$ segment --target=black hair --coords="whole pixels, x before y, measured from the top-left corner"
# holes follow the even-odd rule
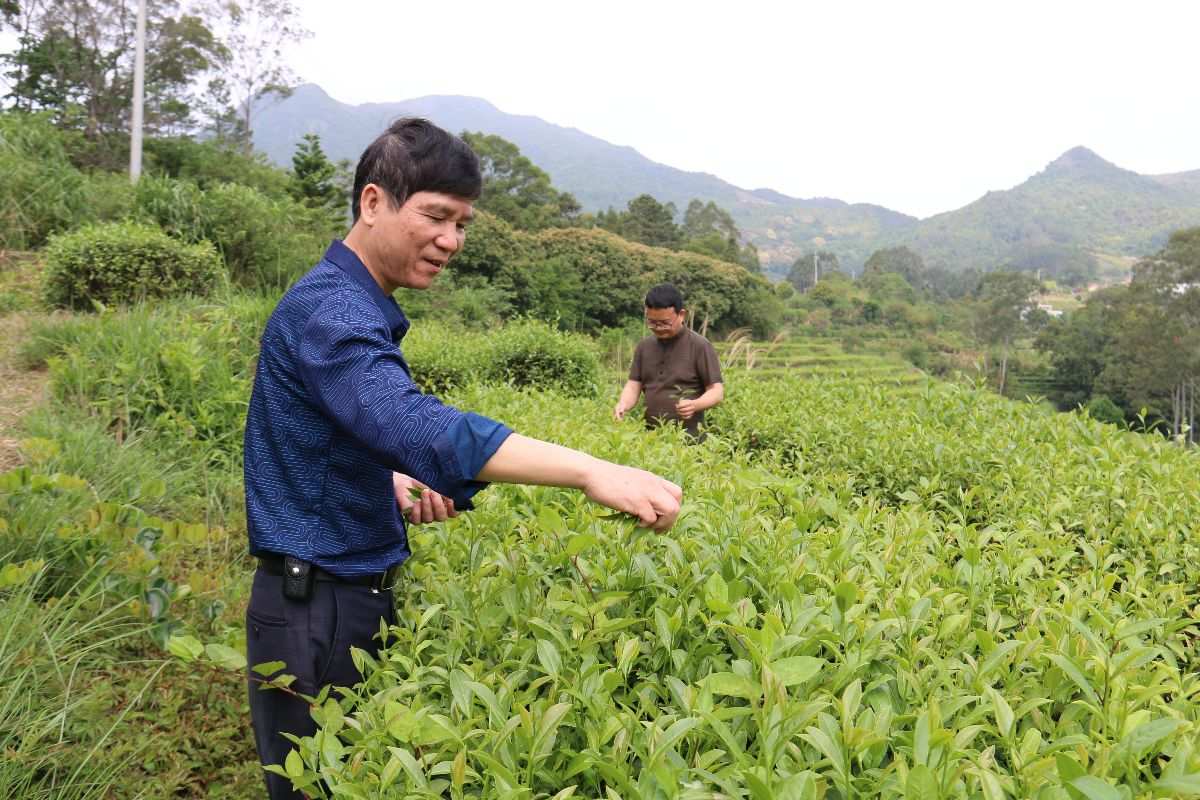
[[[684,309],[684,301],[681,292],[673,285],[669,283],[657,285],[650,289],[645,298],[645,306],[649,308],[658,309],[673,308],[677,313]]]
[[[395,121],[364,150],[357,164],[352,197],[352,215],[355,222],[359,219],[362,190],[369,184],[375,184],[384,190],[394,208],[401,206],[415,193],[423,191],[437,192],[471,200],[478,199],[482,189],[482,178],[478,158],[462,140],[425,119],[405,117]]]

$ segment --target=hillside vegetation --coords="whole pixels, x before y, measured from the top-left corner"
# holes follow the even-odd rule
[[[1171,229],[1200,225],[1200,183],[1195,172],[1145,177],[1112,165],[1082,146],[1066,152],[1037,175],[1011,190],[993,191],[966,207],[923,220],[876,205],[825,198],[796,198],[768,189],[744,190],[709,174],[688,172],[651,161],[632,148],[614,145],[577,130],[553,125],[535,117],[511,115],[476,97],[435,96],[395,102],[350,105],[338,102],[314,85],[301,86],[288,100],[263,108],[255,143],[278,164],[286,164],[304,132],[319,133],[332,157],[355,159],[369,140],[393,118],[406,113],[426,116],[451,130],[469,130],[498,135],[512,142],[589,212],[621,207],[638,195],[649,194],[682,210],[694,198],[728,209],[750,242],[764,255],[768,271],[780,276],[805,252],[828,249],[846,268],[858,272],[874,250],[908,244],[931,264],[961,270],[1061,268],[1114,258],[1147,255],[1163,245]]]

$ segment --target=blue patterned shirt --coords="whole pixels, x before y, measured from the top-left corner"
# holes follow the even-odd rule
[[[244,456],[247,521],[251,554],[291,554],[344,577],[380,572],[410,556],[404,520],[394,496],[392,471],[406,473],[451,499],[459,510],[471,509],[470,497],[487,485],[474,477],[512,431],[498,422],[445,405],[417,388],[398,344],[410,326],[394,299],[383,292],[356,255],[340,241],[334,241],[320,263],[285,293],[266,325],[245,427]]]

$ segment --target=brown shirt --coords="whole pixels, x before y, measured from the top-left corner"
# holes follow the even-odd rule
[[[653,336],[643,339],[635,349],[629,378],[642,384],[645,395],[646,423],[653,427],[665,420],[680,420],[674,404],[682,398],[695,399],[705,392],[708,386],[722,381],[720,367],[716,352],[711,343],[701,335],[685,327],[672,339],[661,341]],[[704,412],[698,412],[684,423],[684,428],[694,435],[703,420]]]

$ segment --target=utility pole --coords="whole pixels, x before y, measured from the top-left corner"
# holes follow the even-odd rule
[[[135,184],[138,182],[142,168],[142,147],[144,112],[145,31],[146,25],[146,0],[139,0],[136,28],[136,41],[130,155],[130,181]]]
[[[819,279],[818,270],[818,253],[814,248],[813,257],[813,261],[814,275],[813,286],[815,287],[817,284]]]

